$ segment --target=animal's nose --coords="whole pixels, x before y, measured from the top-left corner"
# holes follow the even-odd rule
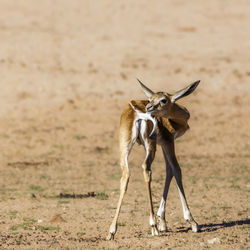
[[[150,105],[152,106],[146,106],[146,111],[149,112],[154,110],[154,106]]]

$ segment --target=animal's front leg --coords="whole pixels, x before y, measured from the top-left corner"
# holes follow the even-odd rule
[[[192,230],[192,231],[197,232],[199,231],[199,227],[197,223],[194,219],[191,213],[187,203],[183,186],[182,181],[182,176],[181,169],[176,158],[174,150],[174,144],[169,144],[167,148],[167,152],[166,156],[167,156],[169,162],[172,169],[173,174],[176,180],[178,191],[179,193],[182,206],[184,218],[186,220],[191,224]]]
[[[164,187],[163,194],[160,204],[157,214],[159,221],[159,230],[163,232],[168,230],[167,229],[165,218],[165,209],[167,197],[168,192],[169,188],[173,175],[172,170],[169,164],[165,155],[164,150],[163,151],[165,161],[166,169],[166,176],[165,183]]]
[[[194,232],[198,232],[199,231],[199,227],[197,223],[194,219],[191,213],[186,200],[184,190],[182,186],[182,183],[178,181],[177,183],[177,187],[178,189],[183,211],[184,219],[190,223],[192,228],[193,233]]]

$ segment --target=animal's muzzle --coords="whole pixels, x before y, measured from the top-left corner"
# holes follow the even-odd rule
[[[151,107],[146,107],[146,111],[148,112],[152,112],[154,110],[154,106],[149,106]]]

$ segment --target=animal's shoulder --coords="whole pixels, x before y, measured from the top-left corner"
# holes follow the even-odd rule
[[[170,132],[171,133],[175,133],[176,131],[173,125],[169,119],[164,117],[159,117],[161,118],[157,118],[158,124],[159,129],[162,130],[166,130]]]

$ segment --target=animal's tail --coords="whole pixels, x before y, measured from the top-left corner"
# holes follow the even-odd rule
[[[149,136],[150,137],[152,136],[156,129],[157,121],[157,119],[153,117],[149,114],[148,113],[144,113],[137,109],[136,108],[130,101],[129,103],[132,108],[137,114],[138,118],[136,119],[141,120],[139,119],[144,120],[150,120],[153,124],[153,128]]]

